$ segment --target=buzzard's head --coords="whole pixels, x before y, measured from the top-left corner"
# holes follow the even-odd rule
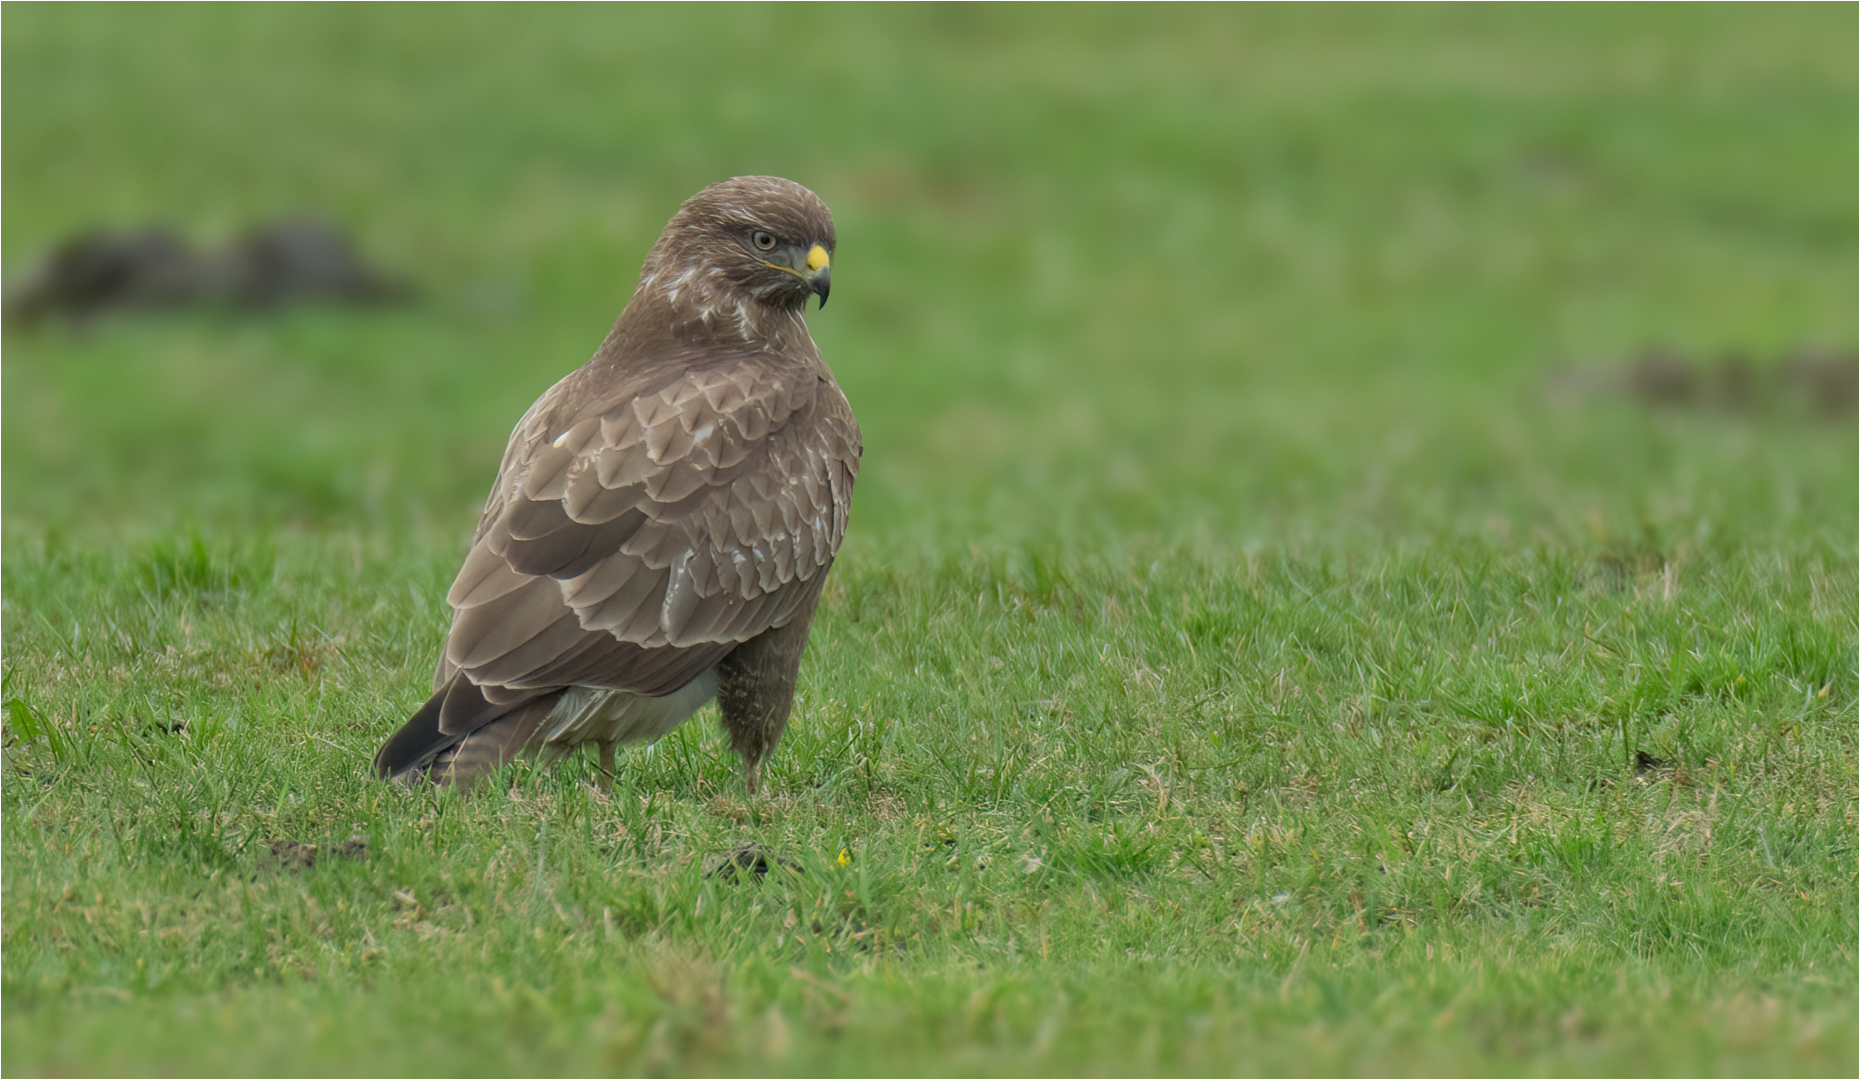
[[[798,314],[811,294],[817,294],[824,306],[830,289],[830,259],[835,243],[833,223],[825,204],[807,188],[779,177],[737,177],[707,187],[686,201],[668,225],[646,260],[633,304],[669,305],[674,323],[703,322],[714,326],[760,322],[761,309]]]

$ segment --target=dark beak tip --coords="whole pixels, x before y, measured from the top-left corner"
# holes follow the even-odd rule
[[[811,283],[812,290],[819,298],[819,306],[823,309],[827,301],[830,290],[830,275],[823,271],[814,278]]]

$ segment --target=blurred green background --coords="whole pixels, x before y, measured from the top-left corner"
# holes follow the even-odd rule
[[[1327,534],[1694,529],[1698,518],[1790,514],[1831,501],[1852,524],[1852,430],[1814,413],[1651,415],[1616,392],[1622,366],[1655,345],[1702,366],[1739,351],[1765,371],[1801,345],[1851,350],[1855,321],[1855,16],[1844,6],[1505,7],[209,6],[15,5],[5,16],[5,269],[15,283],[57,241],[90,228],[163,224],[204,245],[278,214],[314,212],[343,226],[369,260],[418,284],[419,302],[373,312],[303,307],[278,316],[133,316],[6,334],[3,508],[8,532],[142,533],[182,524],[466,532],[513,421],[539,391],[587,358],[629,293],[645,250],[682,198],[727,174],[775,172],[812,186],[834,209],[841,238],[833,308],[809,321],[862,419],[868,443],[850,544],[877,557],[920,538],[1189,536],[1242,543]]]

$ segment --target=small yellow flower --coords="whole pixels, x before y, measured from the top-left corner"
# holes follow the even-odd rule
[[[849,866],[850,862],[850,856],[848,850],[843,848],[838,855],[838,864],[843,868]]]

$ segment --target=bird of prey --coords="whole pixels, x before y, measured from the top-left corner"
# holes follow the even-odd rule
[[[373,765],[382,777],[465,786],[525,752],[553,757],[586,742],[599,747],[602,789],[610,787],[617,744],[663,737],[714,697],[751,791],[788,721],[801,655],[827,573],[843,538],[863,442],[851,409],[807,330],[803,315],[810,294],[827,302],[835,231],[827,208],[812,191],[780,177],[738,177],[709,186],[680,206],[647,256],[635,292],[591,361],[544,392],[517,423],[462,567],[446,597],[454,613],[429,700],[381,748]]]

